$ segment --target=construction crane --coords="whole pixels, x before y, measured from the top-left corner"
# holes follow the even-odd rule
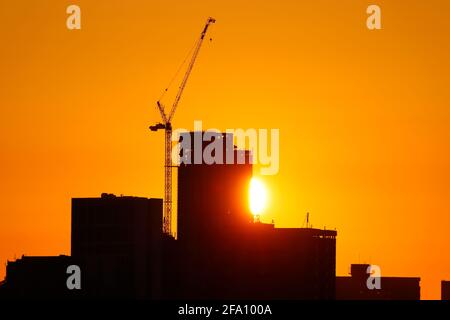
[[[167,234],[171,235],[172,213],[172,167],[173,167],[171,158],[172,136],[172,121],[176,110],[186,85],[201,47],[209,26],[217,21],[213,18],[209,17],[196,44],[186,72],[182,80],[169,113],[167,113],[163,104],[158,99],[157,105],[162,121],[150,127],[150,131],[156,131],[161,129],[165,130],[165,162],[164,169],[165,173],[164,178],[164,204],[163,227],[163,232]]]

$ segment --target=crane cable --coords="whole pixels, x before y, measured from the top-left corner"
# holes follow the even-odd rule
[[[168,85],[163,91],[158,101],[161,101],[162,99],[171,87],[174,81],[177,77],[188,59],[192,54],[193,50],[194,50],[200,40],[196,40],[194,44],[190,50],[188,52],[185,57],[183,61],[178,68],[175,74],[170,81]]]
[[[164,97],[165,95],[171,87],[175,79],[176,79],[184,65],[185,65],[188,59],[189,58],[190,58],[194,50],[198,45],[198,44],[201,40],[202,39],[197,39],[194,44],[190,49],[186,55],[183,61],[178,68],[175,74],[172,78],[169,83],[163,91],[158,100],[159,101],[161,101]],[[211,24],[210,29],[211,30],[212,29],[213,26]],[[212,41],[212,37],[211,36],[209,40]],[[211,34],[211,32],[210,30],[210,34]]]

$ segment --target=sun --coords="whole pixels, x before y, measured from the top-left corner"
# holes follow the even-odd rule
[[[249,195],[250,209],[253,215],[260,215],[264,210],[266,206],[267,200],[267,192],[266,188],[264,184],[260,179],[253,177],[250,182]]]

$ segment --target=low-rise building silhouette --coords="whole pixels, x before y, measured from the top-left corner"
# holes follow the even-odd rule
[[[157,298],[161,289],[161,281],[162,219],[162,200],[139,197],[122,196],[118,197],[105,193],[99,198],[80,198],[72,199],[72,219],[71,252],[73,258],[80,262],[80,266],[83,271],[82,283],[86,296],[105,297]]]
[[[75,298],[81,293],[77,291],[69,290],[66,284],[68,276],[67,270],[69,266],[76,264],[73,258],[69,256],[62,255],[58,256],[24,256],[14,261],[7,261],[6,276],[4,281],[1,286],[0,293],[0,297],[9,298],[23,298],[46,299]]]
[[[450,281],[441,280],[441,300],[445,300],[450,301]]]
[[[370,275],[367,270],[370,265],[368,264],[351,264],[351,277],[341,276],[336,277],[336,299],[339,300],[420,300],[420,277],[392,277],[380,276],[380,288],[375,288],[369,289],[367,282]]]

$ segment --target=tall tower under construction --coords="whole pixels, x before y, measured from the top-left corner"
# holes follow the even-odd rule
[[[206,142],[202,139],[204,132],[190,132],[181,135],[180,139],[183,145],[180,156],[182,161],[178,170],[178,239],[191,242],[206,241],[212,237],[217,238],[222,233],[226,234],[231,230],[252,222],[253,218],[248,205],[248,189],[252,173],[251,155],[249,151],[235,149],[233,145],[233,135],[226,133],[213,134],[210,141]],[[203,155],[203,151],[215,142],[220,142],[221,149],[215,151],[222,154],[213,154],[218,163],[206,164]]]

